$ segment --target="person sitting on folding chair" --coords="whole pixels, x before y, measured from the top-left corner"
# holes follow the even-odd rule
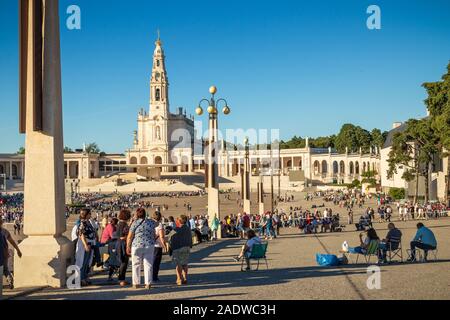
[[[236,257],[233,259],[237,262],[239,262],[242,258],[246,258],[247,268],[246,270],[250,270],[250,260],[248,259],[251,255],[252,249],[255,244],[260,244],[262,243],[261,239],[257,236],[254,230],[251,229],[247,231],[247,239],[248,239],[246,243],[242,248],[240,254]]]
[[[379,262],[387,263],[387,261],[386,256],[388,251],[396,251],[399,247],[401,242],[402,232],[398,229],[395,227],[394,223],[389,223],[388,226],[388,232],[385,239],[379,244]]]
[[[359,234],[360,244],[360,246],[354,247],[349,247],[347,251],[344,253],[357,254],[366,254],[367,250],[367,249],[372,241],[379,241],[379,237],[378,237],[376,232],[375,229],[371,228],[366,231]],[[366,234],[366,238],[363,239],[364,234]]]
[[[416,248],[422,249],[424,252],[424,261],[427,262],[427,255],[429,250],[436,250],[437,246],[437,241],[433,232],[429,228],[425,227],[423,223],[417,223],[417,232],[414,238],[410,244],[411,249],[410,250],[410,258],[408,258],[408,262],[414,262],[416,259]]]

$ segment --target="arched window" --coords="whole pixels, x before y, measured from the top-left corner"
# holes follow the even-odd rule
[[[328,173],[328,166],[327,161],[323,160],[322,163],[321,173],[322,172],[324,174]]]
[[[4,174],[5,172],[4,173],[4,169],[3,165],[0,165],[0,174]]]
[[[345,165],[344,161],[340,161],[340,174],[345,174]]]
[[[316,160],[314,163],[314,174],[316,175],[320,173],[320,162]]]
[[[339,170],[338,162],[336,161],[334,161],[333,164],[333,174],[338,174]]]
[[[159,58],[156,62],[158,68],[160,66],[160,62]]]
[[[161,93],[159,88],[158,87],[155,91],[155,99],[156,101],[160,101],[161,97]]]

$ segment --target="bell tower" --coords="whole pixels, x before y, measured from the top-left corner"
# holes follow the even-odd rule
[[[165,65],[165,57],[164,52],[162,47],[162,43],[160,39],[159,30],[158,31],[158,38],[155,44],[155,48],[153,56],[153,65],[151,78],[150,83],[150,117],[153,118],[156,116],[160,116],[166,119],[169,117],[169,112],[168,89],[169,85]]]

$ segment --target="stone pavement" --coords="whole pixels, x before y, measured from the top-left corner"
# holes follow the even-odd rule
[[[337,253],[343,241],[347,240],[352,245],[358,245],[358,232],[349,226],[345,232],[310,235],[299,234],[297,229],[282,229],[282,236],[270,241],[268,251],[269,271],[263,265],[260,271],[240,272],[240,265],[231,260],[237,253],[243,242],[236,239],[225,240],[196,247],[192,255],[189,284],[182,287],[176,287],[174,272],[171,264],[165,256],[160,277],[161,281],[149,291],[143,289],[121,288],[107,283],[105,274],[93,277],[94,285],[80,290],[44,290],[19,299],[143,299],[150,300],[175,299],[291,299],[450,299],[450,217],[437,220],[424,221],[426,225],[431,226],[438,239],[438,261],[426,263],[395,263],[391,265],[381,265],[381,290],[368,290],[366,283],[368,277],[366,264],[361,262],[340,267],[320,267],[315,264],[315,253]],[[396,222],[403,233],[404,256],[406,260],[406,249],[416,230],[416,221]],[[385,223],[375,225],[380,237],[384,237],[387,231]]]

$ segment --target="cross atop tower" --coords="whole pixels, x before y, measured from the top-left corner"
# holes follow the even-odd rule
[[[157,45],[161,46],[162,44],[161,40],[160,39],[160,30],[158,27],[157,32],[157,38],[156,45]]]

